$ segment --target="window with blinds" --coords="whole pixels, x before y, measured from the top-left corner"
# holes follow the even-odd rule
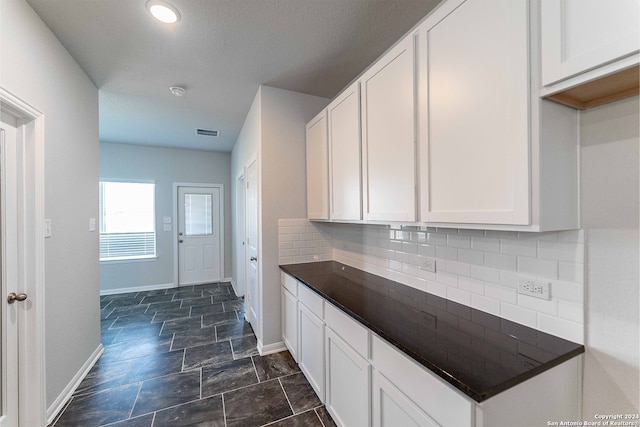
[[[152,258],[156,256],[155,209],[155,184],[142,182],[128,182],[100,181],[100,261]]]

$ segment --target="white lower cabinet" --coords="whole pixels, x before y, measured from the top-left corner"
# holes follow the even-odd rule
[[[415,424],[422,426],[463,427],[473,426],[474,402],[457,391],[442,380],[374,334],[371,341],[371,359],[374,366],[397,390],[395,402],[398,407],[394,410],[406,410],[405,416],[414,415],[418,420],[421,413],[423,424]],[[382,410],[378,415],[374,406],[374,416],[380,416],[383,420],[387,416]],[[411,411],[412,404],[419,412]],[[387,389],[391,388],[387,384]]]
[[[530,426],[547,425],[548,420],[579,420],[580,408],[582,357],[575,357],[553,368],[479,403],[470,398],[404,353],[291,277],[283,274],[283,339],[292,354],[296,355],[300,367],[337,425],[341,427],[459,427]]]
[[[331,328],[327,328],[325,345],[326,357],[326,407],[336,424],[341,427],[370,426],[370,363],[352,348],[335,333]]]
[[[312,293],[308,289],[301,287],[299,294],[298,313],[299,329],[299,366],[321,401],[325,402],[325,354],[324,350],[325,330],[325,324],[322,318],[322,312],[323,302],[322,298]],[[310,307],[304,305],[311,301]]]
[[[282,320],[282,333],[283,341],[294,359],[298,362],[298,310],[297,283],[294,279],[287,275],[281,274],[281,281],[282,285],[281,290]]]
[[[408,427],[441,427],[436,422],[423,411],[382,374],[374,368],[372,382],[372,419],[374,427],[395,427],[399,426]]]

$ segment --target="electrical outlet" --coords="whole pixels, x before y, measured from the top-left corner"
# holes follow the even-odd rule
[[[536,279],[520,277],[518,285],[518,294],[526,295],[542,299],[549,300],[550,298],[550,291],[551,283],[547,281]]]
[[[436,271],[436,259],[426,258],[423,262],[421,266],[419,267],[420,269],[435,273]]]

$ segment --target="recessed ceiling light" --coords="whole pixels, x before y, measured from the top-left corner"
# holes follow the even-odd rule
[[[180,18],[180,14],[176,8],[172,5],[164,1],[160,0],[149,0],[146,5],[149,12],[157,19],[162,22],[171,24],[177,22]]]
[[[180,97],[184,95],[186,91],[184,88],[178,86],[174,86],[169,88],[170,92],[175,96]]]

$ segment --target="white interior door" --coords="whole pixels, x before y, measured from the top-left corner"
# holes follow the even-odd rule
[[[221,196],[221,186],[202,187],[188,186],[178,186],[178,261],[179,265],[178,280],[180,286],[216,282],[222,280],[222,228],[223,220]]]
[[[19,293],[18,285],[17,262],[18,247],[17,242],[17,214],[16,139],[16,128],[3,121],[0,124],[0,257],[0,277],[2,292],[0,296],[0,341],[1,345],[0,358],[0,427],[12,427],[18,425],[18,362],[19,358],[18,349],[18,310],[23,309],[22,304],[19,300],[10,305],[7,298],[10,293],[15,292]]]
[[[258,257],[258,214],[257,191],[257,168],[255,160],[247,169],[246,178],[246,201],[245,206],[246,210],[246,255],[245,259],[246,265],[247,299],[244,304],[250,308],[245,311],[245,316],[251,324],[258,339],[261,339],[259,325],[259,294],[258,290],[259,284]]]

